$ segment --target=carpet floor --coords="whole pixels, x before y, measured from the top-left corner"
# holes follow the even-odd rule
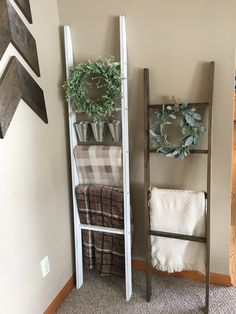
[[[130,301],[126,302],[124,296],[124,280],[116,277],[102,277],[93,272],[86,273],[83,286],[78,291],[74,288],[56,314],[142,314],[150,313],[169,314],[198,314],[203,313],[204,299],[205,294],[204,283],[197,282],[176,277],[152,274],[152,297],[150,303],[145,302],[145,273],[135,271],[133,274],[133,294]],[[210,314],[236,314],[236,288],[232,287],[225,287],[212,285],[210,295]]]

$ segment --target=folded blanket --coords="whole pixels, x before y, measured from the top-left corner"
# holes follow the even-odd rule
[[[117,228],[122,229],[124,228],[124,218],[123,195],[123,190],[120,188],[108,186],[100,185],[78,185],[76,188],[76,195],[78,204],[80,220],[81,224],[90,224],[100,226]]]
[[[81,224],[89,224],[93,225],[123,229],[124,225],[123,191],[121,188],[99,185],[78,185],[76,188],[76,195],[78,204],[80,220]],[[107,233],[84,230],[82,231],[83,239],[83,255],[85,268],[90,269],[94,268],[102,275],[114,274],[123,277],[125,269],[124,248],[124,237],[125,236]]]
[[[152,230],[183,234],[199,236],[205,236],[206,222],[205,196],[203,192],[198,192],[182,190],[171,190],[152,188],[150,200],[150,224]],[[151,236],[152,254],[152,260],[153,266],[163,271],[173,272],[187,270],[195,270],[205,274],[205,244],[195,242]]]
[[[77,169],[80,184],[101,184],[115,186],[122,186],[122,151],[121,147],[113,146],[92,145],[88,146],[79,145],[74,148],[74,153]]]

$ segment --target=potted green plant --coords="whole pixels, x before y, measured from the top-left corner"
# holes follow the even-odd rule
[[[65,82],[64,86],[66,94],[66,98],[70,101],[73,107],[76,112],[86,112],[91,121],[92,128],[96,141],[102,142],[104,137],[105,121],[110,118],[120,105],[121,87],[121,76],[119,66],[114,62],[114,58],[112,57],[103,60],[93,61],[90,60],[86,63],[80,63],[73,68],[70,78]]]

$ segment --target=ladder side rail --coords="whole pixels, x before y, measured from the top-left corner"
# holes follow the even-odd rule
[[[130,188],[129,165],[129,143],[128,120],[128,80],[127,57],[127,42],[126,31],[125,18],[122,14],[119,18],[120,34],[120,66],[122,79],[121,86],[121,100],[122,122],[122,140],[123,162],[123,184],[124,206],[124,233],[125,255],[125,270],[126,292],[126,299],[128,302],[131,297],[132,293],[132,276],[131,253],[131,221],[130,198]]]
[[[215,62],[210,62],[209,81],[209,98],[208,121],[208,147],[207,170],[207,204],[206,209],[207,207],[206,232],[206,238],[207,236],[206,245],[206,304],[205,313],[209,313],[209,301],[210,279],[210,231],[211,203],[211,188],[212,166],[212,143],[213,115],[212,111],[213,107],[213,102],[214,82],[214,78]]]
[[[75,187],[79,184],[79,180],[76,168],[76,165],[73,153],[73,149],[77,144],[77,137],[75,131],[74,124],[76,121],[76,114],[71,114],[73,111],[70,101],[68,101],[68,106],[69,128],[70,149],[71,169],[72,191],[73,212],[74,222],[74,230],[75,252],[75,257],[76,279],[76,285],[77,289],[81,287],[83,283],[83,271],[82,248],[82,232],[80,226],[80,221],[79,217],[76,197],[75,192]],[[71,35],[70,26],[66,25],[64,27],[64,36],[65,54],[66,70],[66,74],[67,80],[70,76],[70,72],[72,67],[74,63],[73,58],[73,49]]]
[[[144,71],[144,188],[145,192],[144,199],[145,221],[145,227],[146,249],[146,299],[149,303],[151,296],[151,248],[150,233],[149,235],[150,229],[150,224],[149,207],[148,202],[149,204],[149,199],[150,177],[150,157],[149,153],[150,149],[149,134],[149,111],[148,109],[150,101],[149,90],[149,69],[145,68]]]

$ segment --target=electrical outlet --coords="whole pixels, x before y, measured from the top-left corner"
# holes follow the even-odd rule
[[[47,276],[47,274],[50,272],[51,268],[50,270],[50,265],[49,261],[48,256],[45,256],[41,262],[40,263],[42,276],[43,278]]]

